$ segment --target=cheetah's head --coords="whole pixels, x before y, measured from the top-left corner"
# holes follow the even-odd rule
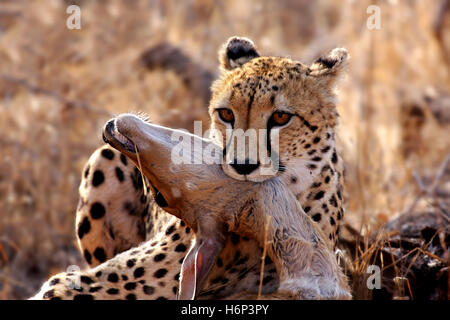
[[[309,66],[287,58],[260,56],[252,41],[245,38],[231,37],[219,52],[219,57],[221,64],[221,76],[212,86],[213,95],[209,108],[211,120],[211,138],[223,147],[224,157],[222,166],[225,173],[234,179],[260,182],[283,174],[293,161],[306,155],[308,145],[316,138],[324,135],[335,126],[338,116],[336,108],[334,88],[338,77],[348,60],[347,50],[340,48],[334,49],[326,56],[319,58]]]

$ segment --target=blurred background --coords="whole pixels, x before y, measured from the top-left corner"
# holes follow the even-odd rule
[[[218,75],[217,49],[232,35],[251,37],[263,55],[288,56],[308,64],[334,47],[346,47],[351,56],[351,63],[340,87],[338,108],[341,116],[339,131],[341,152],[346,164],[345,202],[347,230],[364,236],[350,266],[364,273],[367,256],[376,257],[370,243],[379,233],[380,227],[400,214],[421,211],[443,214],[439,230],[448,230],[450,187],[450,6],[449,0],[333,1],[285,0],[281,1],[201,0],[172,1],[162,0],[100,1],[26,0],[0,0],[0,299],[22,299],[31,296],[49,276],[74,264],[85,266],[76,246],[74,226],[79,184],[83,165],[93,151],[102,144],[101,129],[106,120],[121,112],[142,111],[148,114],[153,122],[173,127],[191,129],[195,120],[204,120],[203,129],[208,127],[207,109],[210,83]],[[81,8],[81,30],[66,28],[67,8],[72,3]],[[380,29],[368,29],[367,21],[374,12],[366,9],[371,5],[379,6]],[[445,251],[438,260],[449,273],[445,231],[440,242]],[[414,252],[431,259],[426,247]],[[373,297],[366,290],[355,297],[365,299]],[[404,296],[415,298],[407,292]]]

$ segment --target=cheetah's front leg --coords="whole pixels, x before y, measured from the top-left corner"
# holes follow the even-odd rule
[[[48,300],[76,300],[83,299],[87,300],[136,299],[144,300],[153,299],[176,299],[181,265],[192,240],[192,233],[189,227],[178,219],[172,217],[168,223],[169,229],[178,231],[170,236],[165,238],[166,232],[161,233],[153,239],[117,255],[94,268],[78,271],[60,273],[53,276],[43,285],[38,293],[30,299],[37,300],[43,299]]]

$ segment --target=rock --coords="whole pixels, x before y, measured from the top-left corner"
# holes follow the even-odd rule
[[[382,284],[381,289],[373,291],[373,299],[389,298],[393,299],[407,297],[417,300],[425,300],[448,299],[449,267],[450,261],[448,251],[450,244],[450,217],[437,211],[422,212],[402,214],[388,222],[385,227],[386,240],[378,242],[377,247],[382,252],[376,256],[375,264],[382,266]],[[384,256],[381,262],[381,253]]]

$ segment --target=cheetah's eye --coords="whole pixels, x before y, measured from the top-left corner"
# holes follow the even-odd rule
[[[272,113],[271,120],[273,121],[274,125],[279,126],[285,125],[291,119],[292,115],[292,114],[284,112],[279,111]]]
[[[219,116],[221,120],[227,123],[234,123],[234,115],[232,111],[232,110],[225,108],[220,108],[222,109],[218,109]]]

